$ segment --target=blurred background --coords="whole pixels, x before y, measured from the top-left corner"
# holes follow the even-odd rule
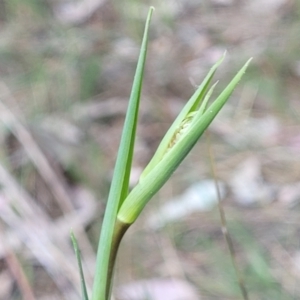
[[[151,157],[168,127],[216,60],[227,50],[227,57],[214,78],[221,81],[215,90],[215,96],[222,90],[249,57],[254,57],[249,69],[228,103],[187,158],[160,192],[154,198],[124,238],[117,263],[114,297],[118,300],[154,300],[241,299],[236,276],[221,229],[214,178],[218,179],[222,201],[236,253],[235,257],[251,299],[299,299],[300,259],[300,204],[300,101],[300,2],[296,0],[245,0],[169,1],[45,0],[0,0],[0,7],[0,295],[0,299],[80,299],[80,285],[76,262],[69,236],[71,227],[79,240],[88,287],[91,288],[99,233],[112,174],[148,8],[151,4],[156,8],[151,25],[149,46],[132,174],[132,185],[136,184],[140,173]]]

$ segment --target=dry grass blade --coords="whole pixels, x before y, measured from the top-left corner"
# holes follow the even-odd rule
[[[2,122],[8,126],[15,136],[23,146],[28,156],[35,166],[49,187],[56,199],[57,203],[64,213],[72,212],[74,208],[72,201],[62,181],[57,178],[57,175],[51,166],[48,160],[40,148],[37,144],[29,131],[21,121],[1,100],[0,103],[0,113]],[[79,239],[79,243],[81,244],[83,255],[89,257],[94,260],[95,258],[94,252],[83,227],[78,224],[74,230]],[[0,83],[0,89],[5,94],[1,97],[8,99],[10,103],[17,103],[4,83]],[[92,266],[90,266],[88,272],[92,274]]]
[[[33,291],[28,280],[18,259],[15,254],[5,242],[3,242],[3,247],[5,248],[6,254],[5,259],[8,267],[10,271],[13,275],[25,299],[31,300],[35,300],[36,299],[34,295]],[[0,231],[3,238],[4,237],[3,233],[3,229],[1,225],[0,227]]]
[[[4,101],[0,101],[0,106],[1,120],[12,132],[23,146],[28,156],[49,186],[51,190],[56,198],[61,209],[65,212],[71,211],[73,209],[73,205],[71,200],[62,182],[57,179],[57,176],[53,170],[47,159],[29,131],[26,127],[21,121],[21,118],[16,116],[4,103]],[[13,98],[10,92],[6,86],[2,83],[0,83],[0,89],[4,92],[5,96],[4,97],[8,99],[10,103],[16,102]]]
[[[11,229],[14,235],[29,249],[31,254],[48,272],[59,289],[64,295],[67,300],[71,297],[77,297],[79,292],[78,287],[80,282],[76,271],[76,264],[71,260],[66,260],[65,255],[72,257],[72,250],[65,236],[58,236],[56,231],[61,232],[36,204],[30,196],[15,180],[0,163],[0,183],[2,187],[0,217]],[[5,236],[11,236],[11,232],[6,235],[2,235],[2,239],[6,245],[13,247]],[[72,286],[70,287],[66,289],[66,286]],[[18,209],[17,213],[14,208]]]
[[[224,209],[221,200],[221,196],[217,178],[216,176],[216,172],[214,162],[214,157],[213,152],[210,141],[209,134],[207,131],[207,144],[212,175],[214,179],[218,198],[218,206],[220,217],[222,229],[222,232],[226,241],[227,246],[229,251],[233,266],[236,273],[237,278],[240,289],[244,300],[249,300],[247,289],[246,289],[244,280],[240,271],[237,263],[236,258],[234,247],[230,234],[228,230],[226,217]]]

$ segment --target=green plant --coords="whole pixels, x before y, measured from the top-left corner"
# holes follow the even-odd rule
[[[122,134],[116,163],[101,232],[97,256],[97,263],[92,296],[92,300],[109,300],[110,296],[114,265],[119,245],[125,232],[136,219],[147,203],[164,184],[190,151],[203,133],[210,124],[226,102],[244,73],[250,61],[249,59],[246,63],[227,86],[209,107],[207,102],[211,96],[216,83],[209,89],[210,84],[217,69],[224,59],[225,54],[211,69],[201,84],[182,110],[164,137],[152,159],[143,172],[137,185],[129,193],[129,180],[137,125],[139,106],[147,49],[149,25],[154,8],[150,8],[147,19],[139,58]],[[73,237],[74,246],[81,270],[80,257],[76,241]],[[84,283],[83,275],[81,271],[81,277],[83,284],[83,300],[88,299]]]

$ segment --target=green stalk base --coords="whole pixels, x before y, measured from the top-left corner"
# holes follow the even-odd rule
[[[114,268],[119,246],[124,235],[131,224],[125,223],[117,219],[115,225],[114,233],[112,243],[111,251],[109,261],[108,272],[107,276],[108,280],[107,279],[106,298],[109,300],[113,278],[114,272]]]

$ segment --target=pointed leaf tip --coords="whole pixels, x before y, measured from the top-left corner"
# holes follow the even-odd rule
[[[251,57],[251,59],[250,57],[246,63],[246,65],[250,65],[248,64],[252,61],[253,57]]]
[[[155,9],[152,5],[149,9],[146,23],[148,23],[150,20]]]
[[[80,252],[77,240],[74,233],[72,229],[70,231],[70,235],[75,253],[76,256],[79,269],[79,273],[80,277],[82,294],[82,300],[89,300],[84,276]]]

